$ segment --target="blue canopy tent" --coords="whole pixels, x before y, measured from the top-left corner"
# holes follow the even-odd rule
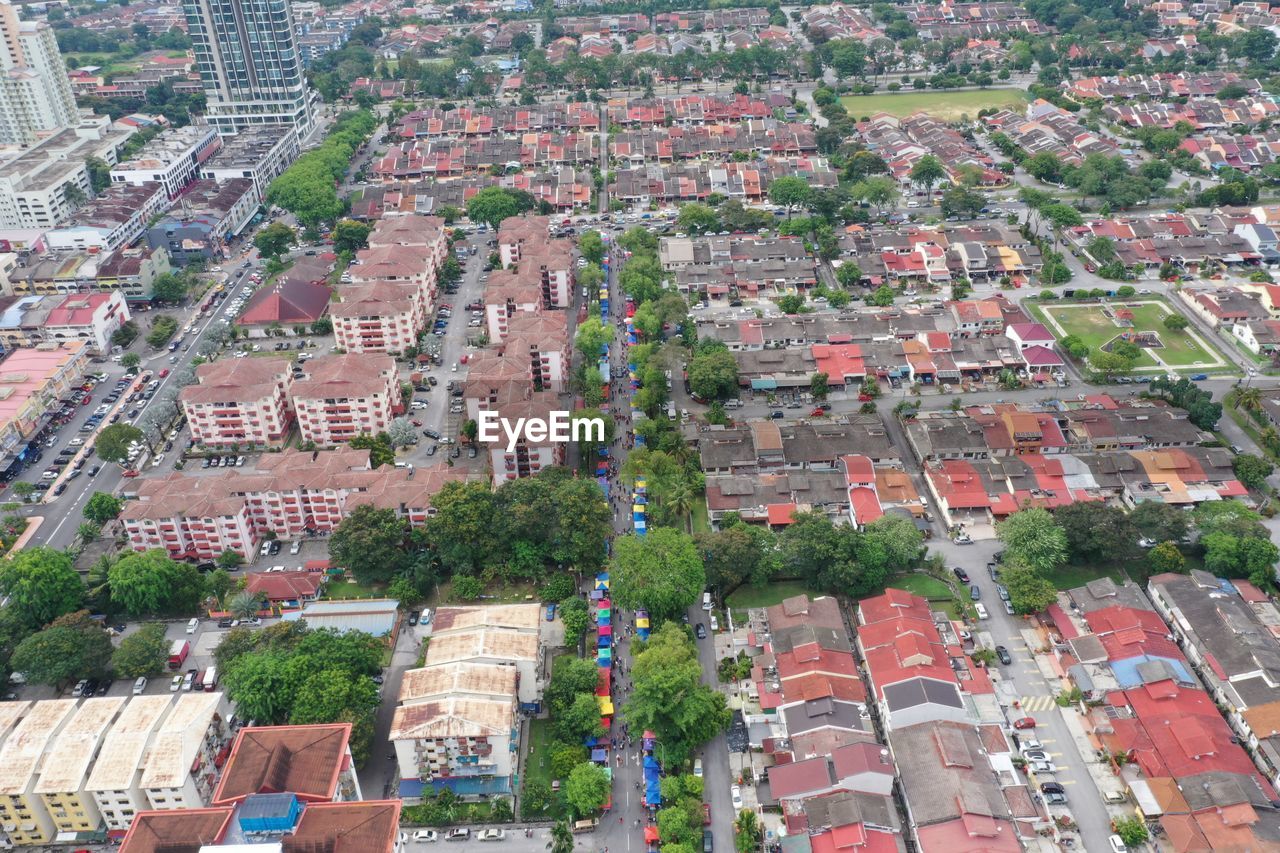
[[[657,759],[650,755],[645,755],[643,762],[643,769],[645,785],[645,804],[653,809],[661,806],[660,783],[660,767]]]
[[[598,764],[602,764],[608,761],[608,757],[607,750],[600,748],[591,749],[591,761]]]

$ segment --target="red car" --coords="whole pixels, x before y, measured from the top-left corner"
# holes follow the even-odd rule
[[[168,376],[170,372],[166,367],[165,369],[160,370],[159,375],[160,378],[164,378]]]
[[[139,474],[138,470],[129,469],[122,472],[122,476],[126,478],[136,478]]]
[[[705,826],[711,824],[711,820],[710,807],[709,803],[704,802],[702,805],[704,813],[703,824]]]
[[[1024,717],[1016,720],[1012,723],[1014,729],[1033,729],[1037,726],[1036,721],[1033,717]]]
[[[87,395],[82,398],[81,403],[83,405],[90,405],[93,401],[91,396]]]
[[[422,422],[416,419],[411,421],[412,425],[416,427],[420,427],[422,426]]]

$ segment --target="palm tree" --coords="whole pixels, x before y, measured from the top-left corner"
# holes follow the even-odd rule
[[[692,533],[691,526],[692,522],[691,513],[695,496],[687,481],[681,480],[672,486],[665,496],[664,507],[673,514],[684,519],[685,533]]]
[[[261,609],[261,600],[258,594],[247,591],[241,591],[231,599],[228,610],[235,618],[246,619],[253,617]]]
[[[551,839],[545,847],[553,853],[573,853],[574,847],[574,837],[567,821],[561,820],[555,823],[551,830]]]
[[[1235,407],[1247,411],[1257,411],[1261,406],[1261,396],[1260,389],[1255,387],[1248,387],[1239,391],[1236,396]]]

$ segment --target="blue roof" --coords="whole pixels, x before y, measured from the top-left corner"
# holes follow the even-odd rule
[[[1109,667],[1123,690],[1139,686],[1144,683],[1142,678],[1138,671],[1140,666],[1147,663],[1159,661],[1165,663],[1172,671],[1180,683],[1195,684],[1196,678],[1192,676],[1183,660],[1165,657],[1145,655],[1141,655],[1131,658],[1110,662]]]
[[[447,788],[460,796],[499,795],[511,793],[510,777],[489,777],[483,778],[452,777],[445,779],[425,781],[413,779],[400,781],[398,794],[402,799],[421,799],[428,788],[437,791]]]

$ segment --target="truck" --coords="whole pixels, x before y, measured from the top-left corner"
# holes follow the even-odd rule
[[[185,661],[190,651],[190,643],[185,640],[174,640],[171,645],[168,660],[168,668],[171,670],[176,670],[180,668]]]

